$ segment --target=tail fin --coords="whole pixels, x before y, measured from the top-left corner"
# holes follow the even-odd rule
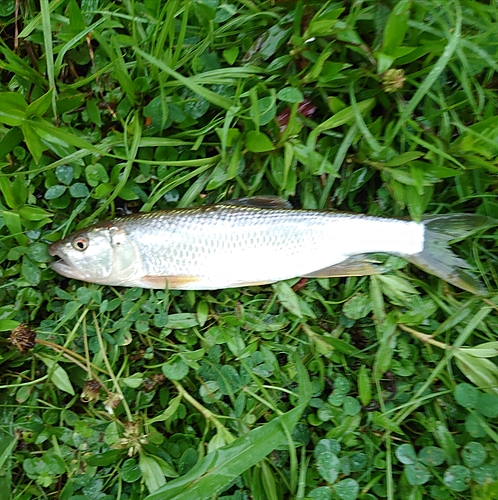
[[[469,264],[452,252],[448,244],[453,240],[462,239],[476,231],[498,225],[498,221],[485,216],[469,214],[450,214],[434,216],[422,221],[425,227],[425,239],[423,251],[413,255],[403,255],[407,260],[429,273],[435,275],[460,288],[478,295],[484,295],[488,293],[479,280],[468,271]]]

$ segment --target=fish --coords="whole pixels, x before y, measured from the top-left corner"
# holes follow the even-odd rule
[[[425,271],[474,294],[487,294],[480,281],[469,270],[469,264],[454,253],[448,244],[453,240],[464,238],[478,229],[493,226],[497,221],[479,214],[456,214],[436,215],[419,222],[329,211],[293,209],[285,200],[268,196],[239,199],[213,205],[140,213],[101,222],[76,232],[49,246],[49,254],[60,259],[50,264],[53,270],[65,277],[103,285],[178,290],[211,290],[268,284],[297,277],[317,278],[374,275],[384,271],[383,267],[373,264],[370,253],[385,253],[402,257]]]

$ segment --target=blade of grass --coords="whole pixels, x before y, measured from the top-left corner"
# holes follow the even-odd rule
[[[101,213],[105,211],[110,204],[116,199],[128,180],[132,168],[139,149],[141,134],[140,118],[137,113],[134,113],[130,123],[125,129],[126,132],[129,128],[133,127],[131,146],[128,146],[127,133],[125,133],[125,139],[124,143],[126,148],[127,160],[122,174],[119,179],[119,181],[107,200],[88,217],[81,222],[78,226],[83,227],[87,225]]]
[[[136,47],[133,49],[142,57],[153,65],[160,69],[197,94],[213,104],[227,110],[234,104],[231,99],[222,96],[213,91],[193,82],[191,78],[187,78],[168,66],[167,64]]]
[[[1,454],[0,455],[0,469],[2,468],[13,450],[17,444],[18,438],[17,436],[12,436],[10,442],[7,446],[5,446]]]
[[[421,146],[456,165],[462,169],[466,170],[466,167],[459,161],[455,158],[438,147],[409,132],[408,130],[404,129],[403,134],[408,140],[413,142],[420,146]],[[411,119],[407,121],[411,124],[416,125]]]
[[[52,105],[54,117],[57,120],[57,89],[55,83],[54,61],[53,52],[53,44],[51,22],[49,5],[48,0],[40,0],[40,6],[45,50],[47,78],[49,84],[49,88],[53,90],[52,97]]]
[[[454,350],[450,349],[445,351],[445,355],[431,373],[428,378],[410,399],[413,404],[409,406],[401,413],[394,417],[394,422],[399,425],[415,410],[418,405],[417,401],[423,394],[434,382],[438,376],[445,368],[450,361],[454,354]],[[491,306],[483,306],[473,317],[459,335],[453,344],[452,348],[457,348],[462,346],[476,328],[486,317],[493,309]]]
[[[333,165],[334,171],[339,171],[354,140],[358,132],[358,124],[356,123],[350,127],[344,137],[334,158]],[[337,178],[333,175],[329,175],[319,201],[318,207],[323,209],[327,207],[327,202],[334,183]]]
[[[159,18],[160,22],[156,25],[155,44],[155,48],[152,55],[157,58],[161,57],[165,57],[165,52],[166,42],[169,37],[171,44],[175,38],[175,22],[176,16],[180,13],[178,0],[170,0],[163,8]],[[175,42],[178,50],[181,50],[184,41],[181,39]],[[166,54],[169,58],[171,55],[171,50],[170,47]]]
[[[361,112],[358,106],[354,90],[354,83],[351,83],[349,90],[349,94],[351,102],[351,106],[354,114],[356,124],[360,130],[364,139],[375,153],[378,154],[383,148],[375,138],[368,128],[364,120]]]
[[[147,203],[145,203],[141,209],[142,212],[149,212],[152,208],[162,196],[171,190],[179,186],[193,178],[202,174],[208,169],[212,167],[220,158],[219,154],[217,157],[209,158],[209,162],[189,173],[172,180],[167,183],[159,185],[156,188],[151,194]],[[164,178],[163,182],[178,174],[178,170]]]
[[[106,21],[105,17],[100,19],[75,36],[60,48],[54,65],[54,70],[55,76],[59,76],[61,70],[64,62],[64,59],[68,51],[69,51],[75,47],[90,33],[94,32],[96,28]],[[81,83],[79,80],[78,82],[80,85]]]
[[[478,44],[475,43],[468,38],[461,38],[460,42],[462,46],[470,50],[476,54],[480,59],[486,61],[486,64],[491,68],[498,72],[498,63],[494,59],[490,57],[488,52],[484,49],[480,48]],[[419,31],[424,32],[430,33],[436,37],[441,38],[444,36],[443,32],[433,27],[423,23],[411,19],[408,23],[410,27],[415,28]]]
[[[44,21],[42,20],[43,12],[40,12],[26,25],[18,36],[20,38],[26,38],[41,24],[39,23]],[[52,13],[54,10],[60,6],[60,3],[55,0],[49,4],[48,9],[48,14]]]
[[[245,471],[262,460],[277,447],[287,442],[287,437],[285,429],[290,433],[294,429],[307,405],[305,403],[242,436],[229,445],[218,449],[208,455],[194,466],[187,474],[168,483],[147,497],[146,500],[206,500],[211,498]]]
[[[385,140],[386,147],[390,145],[408,119],[429,90],[433,85],[445,69],[459,45],[461,36],[462,18],[462,14],[460,4],[455,0],[454,3],[456,15],[456,25],[450,38],[442,54],[438,60],[406,106],[404,107],[396,124],[389,135]]]
[[[0,46],[0,52],[5,59],[5,61],[0,59],[0,69],[6,70],[24,78],[28,81],[32,82],[42,87],[46,87],[49,84],[46,78],[34,68],[30,66],[29,62],[20,57],[5,46]],[[4,44],[0,39],[0,45]]]
[[[181,22],[179,31],[173,34],[173,38],[175,47],[171,63],[171,67],[177,67],[183,50],[184,50],[184,42],[187,35],[189,12],[191,3],[187,1],[184,5],[184,8]]]

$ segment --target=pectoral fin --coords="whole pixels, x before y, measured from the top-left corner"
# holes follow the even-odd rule
[[[362,276],[378,274],[382,274],[384,270],[383,266],[378,265],[368,260],[368,257],[364,255],[358,255],[349,258],[343,262],[315,271],[304,276],[308,278],[312,277],[315,278],[337,277],[358,276]]]
[[[134,280],[129,286],[136,286],[145,288],[162,289],[169,289],[173,290],[178,289],[196,289],[195,284],[200,282],[202,278],[196,276],[177,275],[179,276],[144,276],[138,280]]]
[[[271,283],[271,281],[265,280],[262,281],[249,281],[233,283],[227,286],[227,288],[250,287],[248,286],[262,286]]]

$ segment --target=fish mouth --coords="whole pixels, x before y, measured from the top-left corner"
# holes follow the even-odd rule
[[[58,273],[66,277],[72,278],[74,277],[74,273],[73,268],[62,259],[60,259],[50,264],[51,269],[52,269]]]
[[[57,247],[56,248],[55,244],[49,246],[48,251],[49,254],[54,257],[58,257],[59,259],[49,264],[52,269],[63,276],[69,278],[78,278],[79,274],[72,265],[65,261],[62,255],[58,251]]]

